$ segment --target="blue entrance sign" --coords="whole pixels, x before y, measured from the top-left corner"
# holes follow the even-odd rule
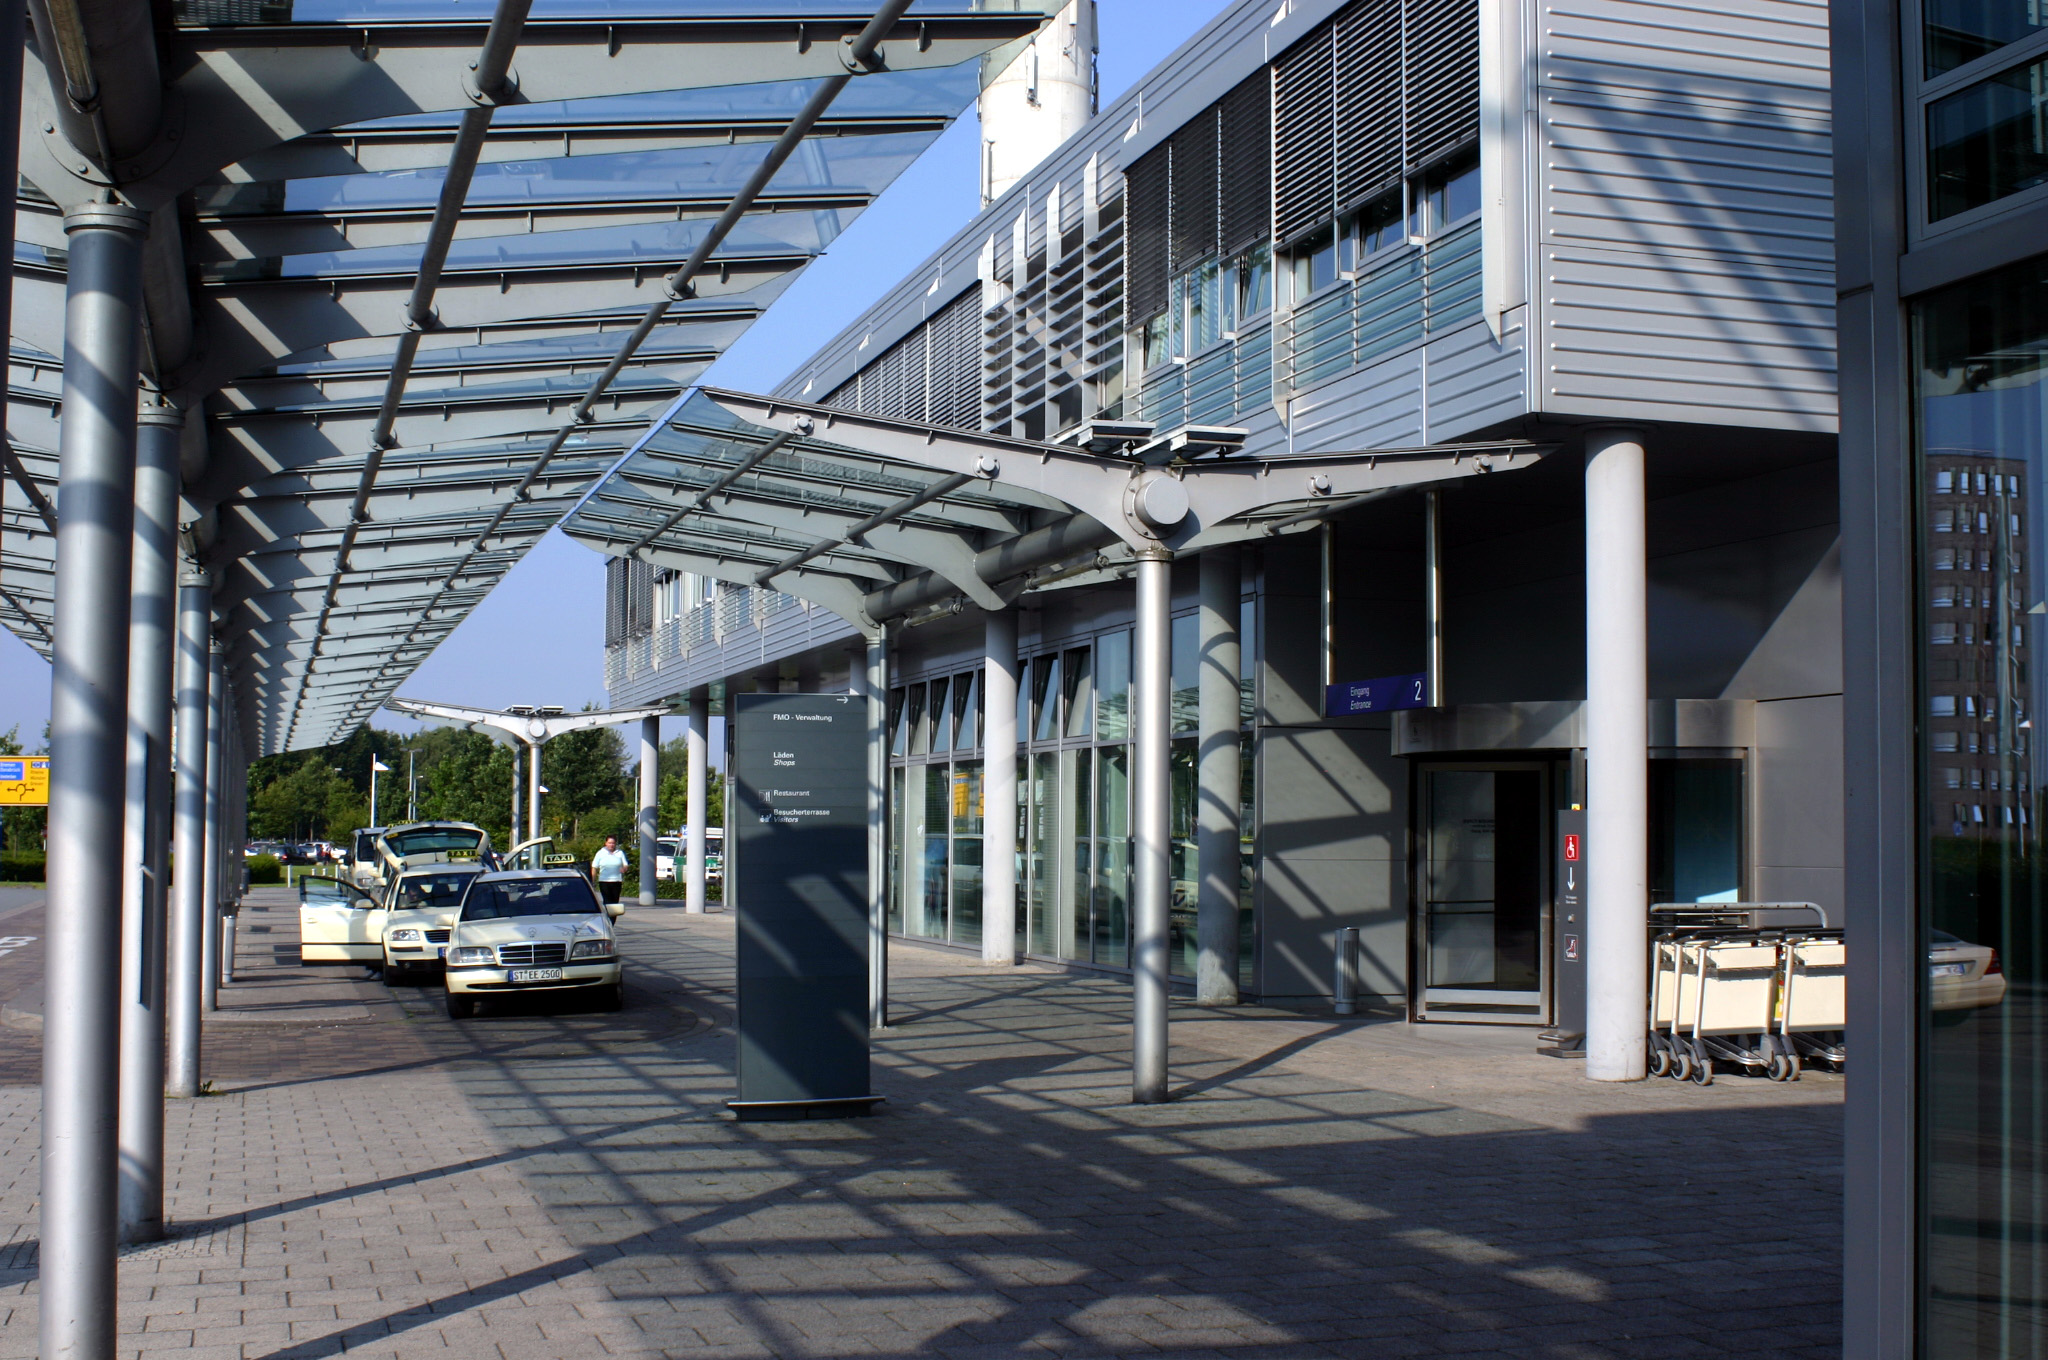
[[[1333,684],[1326,689],[1325,716],[1334,717],[1427,707],[1425,674],[1412,674]]]

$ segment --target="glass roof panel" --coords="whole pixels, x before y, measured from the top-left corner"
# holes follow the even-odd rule
[[[180,26],[199,26],[312,22],[388,22],[398,20],[489,20],[494,8],[492,0],[174,0],[174,21]],[[675,0],[537,0],[529,16],[533,19],[589,19],[676,16],[679,7]],[[867,11],[844,0],[721,0],[710,12],[723,16],[860,16]],[[911,14],[956,14],[971,8],[958,0],[915,0]]]

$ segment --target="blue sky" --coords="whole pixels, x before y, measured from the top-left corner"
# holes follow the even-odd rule
[[[814,263],[756,325],[707,373],[705,381],[743,390],[768,390],[939,246],[978,210],[978,129],[971,109]],[[399,690],[409,697],[501,707],[510,703],[561,704],[570,708],[605,701],[602,671],[602,557],[551,531]],[[1101,92],[1107,104],[1224,8],[1220,0],[1098,0]],[[49,711],[49,667],[12,634],[0,629],[0,732],[17,725],[31,746],[38,742]],[[403,730],[413,724],[382,713],[375,724]]]

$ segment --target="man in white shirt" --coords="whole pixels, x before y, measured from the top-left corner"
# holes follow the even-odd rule
[[[629,862],[627,856],[619,849],[616,836],[607,836],[603,848],[592,857],[591,869],[603,902],[608,905],[620,903],[624,874]]]

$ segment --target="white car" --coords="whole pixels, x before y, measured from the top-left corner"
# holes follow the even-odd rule
[[[360,964],[375,968],[383,958],[383,932],[386,913],[379,899],[352,883],[336,877],[309,874],[298,878],[301,965]]]
[[[386,985],[393,985],[417,973],[440,970],[464,891],[470,880],[482,871],[481,865],[441,864],[400,873],[387,898],[383,926],[383,974]]]
[[[1971,943],[1941,930],[1932,930],[1929,953],[1930,1007],[1935,1025],[1956,1025],[1977,1010],[2002,1003],[2008,986],[1995,948]]]
[[[657,881],[673,881],[677,876],[677,864],[686,857],[686,847],[682,836],[665,836],[657,839],[656,875]],[[721,880],[723,827],[707,828],[705,853],[707,882],[717,882]]]
[[[617,1010],[622,1004],[622,975],[613,920],[624,912],[622,904],[602,905],[589,879],[572,869],[483,873],[472,877],[449,941],[445,973],[448,1015],[459,1020],[474,1015],[481,999],[513,993],[580,993],[592,996],[602,1009]]]

